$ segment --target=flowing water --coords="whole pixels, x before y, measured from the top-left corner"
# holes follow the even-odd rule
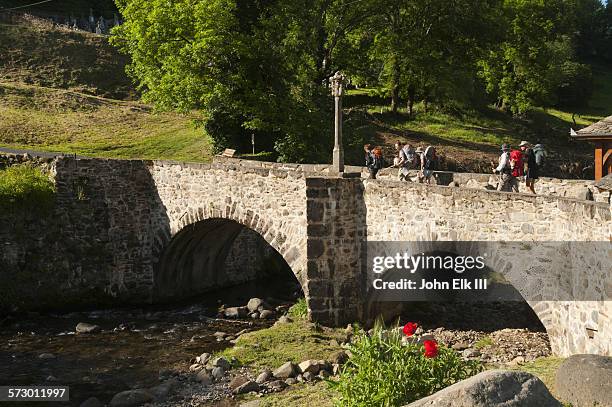
[[[187,370],[191,359],[205,352],[211,353],[230,346],[229,342],[218,342],[213,335],[218,330],[232,335],[244,329],[253,330],[269,327],[274,321],[258,320],[234,321],[216,318],[219,303],[235,306],[244,306],[251,296],[266,298],[266,294],[275,287],[267,281],[209,295],[191,302],[172,306],[101,310],[55,314],[31,313],[0,318],[0,385],[65,385],[70,387],[70,405],[78,405],[92,395],[106,403],[118,392],[133,388],[151,387],[160,384],[160,370]],[[75,327],[80,322],[87,322],[101,326],[101,332],[86,334],[75,334]],[[271,303],[287,305],[288,297],[280,300],[270,299]],[[13,404],[24,407],[24,402]]]

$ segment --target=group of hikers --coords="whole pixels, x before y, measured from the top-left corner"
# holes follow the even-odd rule
[[[411,181],[409,174],[409,170],[418,170],[417,176],[418,182],[430,184],[433,173],[437,168],[437,158],[434,146],[429,146],[423,150],[423,148],[419,147],[415,149],[409,144],[405,144],[399,141],[394,144],[395,150],[395,155],[393,165],[389,168],[398,168],[398,178],[403,181]],[[381,149],[379,146],[372,148],[369,143],[364,146],[366,166],[370,173],[370,179],[376,179],[377,172],[386,166]]]
[[[544,163],[546,153],[542,145],[538,143],[533,147],[526,141],[521,141],[518,150],[512,150],[509,144],[503,144],[501,148],[502,152],[497,167],[493,168],[493,173],[500,175],[497,191],[519,192],[519,179],[524,177],[527,188],[535,195],[535,183],[539,176],[539,170]],[[430,184],[438,161],[435,148],[431,146],[424,148],[418,146],[415,150],[411,145],[397,141],[394,146],[396,152],[393,165],[388,168],[398,168],[398,179],[404,181],[412,181],[409,175],[409,170],[417,170],[417,182]],[[377,173],[386,166],[382,150],[379,146],[373,147],[368,143],[364,147],[365,155],[365,162],[370,174],[370,179],[376,179]]]
[[[543,166],[546,155],[544,148],[539,142],[533,147],[528,141],[522,141],[519,146],[519,150],[512,150],[509,144],[503,144],[501,147],[502,154],[500,156],[498,166],[493,169],[493,173],[500,174],[500,179],[497,189],[498,191],[519,192],[519,179],[524,177],[526,185],[531,193],[535,194],[535,183],[539,177],[539,170]]]

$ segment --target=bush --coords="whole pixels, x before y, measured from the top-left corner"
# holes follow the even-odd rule
[[[329,382],[342,395],[336,404],[340,406],[399,406],[428,396],[448,386],[482,371],[482,365],[475,361],[464,361],[457,352],[442,346],[437,347],[437,355],[426,357],[429,348],[412,336],[403,344],[401,330],[385,331],[383,325],[378,322],[370,335],[360,330],[349,347],[352,356],[344,366],[337,382]]]
[[[50,209],[52,205],[55,192],[54,185],[47,175],[42,172],[41,170],[30,165],[15,165],[0,171],[0,207],[4,210],[16,209],[25,210],[36,210],[45,211]]]
[[[304,298],[300,298],[288,311],[288,315],[293,318],[298,319],[306,319],[308,315],[308,309],[306,301]]]

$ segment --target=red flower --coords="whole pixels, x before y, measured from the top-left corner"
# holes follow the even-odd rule
[[[428,358],[434,358],[437,356],[438,352],[438,345],[436,341],[434,340],[425,340],[423,343],[425,351],[424,356]]]
[[[418,327],[418,325],[417,323],[409,322],[405,324],[405,325],[403,328],[403,333],[408,337],[413,335],[416,331]]]

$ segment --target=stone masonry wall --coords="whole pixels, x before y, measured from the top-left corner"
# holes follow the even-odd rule
[[[612,237],[612,226],[610,205],[567,199],[446,187],[430,186],[384,181],[364,181],[364,199],[367,210],[367,239],[373,241],[451,240],[482,241],[610,241]],[[612,301],[607,301],[612,295],[612,277],[607,259],[600,259],[605,268],[602,297],[600,302],[563,302],[544,301],[530,303],[548,330],[555,354],[562,355],[584,352],[612,354]],[[520,286],[520,279],[533,278],[524,273],[513,274],[514,281]],[[588,278],[582,278],[580,284],[588,285]],[[507,264],[516,260],[499,259]],[[554,268],[548,271],[554,273]]]

